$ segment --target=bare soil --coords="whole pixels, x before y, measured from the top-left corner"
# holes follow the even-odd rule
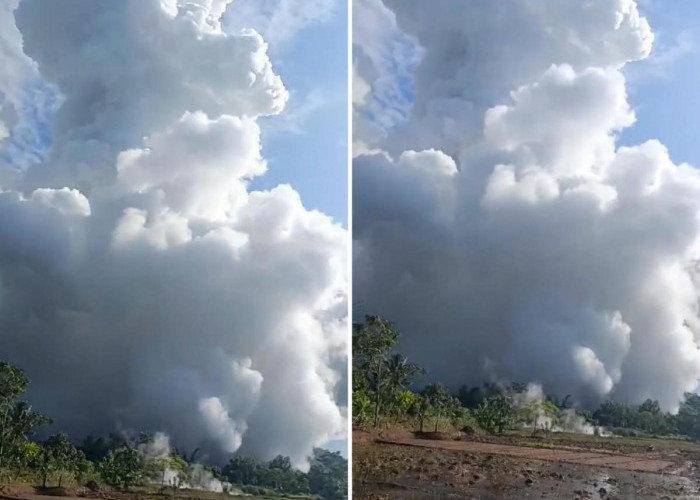
[[[50,488],[44,489],[25,484],[15,484],[8,486],[0,487],[0,500],[84,500],[88,499],[101,500],[173,500],[171,493],[160,494],[143,488],[127,492],[107,491],[93,491],[84,487]],[[232,497],[220,493],[195,490],[179,490],[175,498],[177,500],[219,500]],[[246,495],[245,499],[252,500],[265,498]]]
[[[534,498],[569,499],[603,498],[608,499],[700,499],[698,465],[700,461],[700,447],[680,441],[655,439],[614,438],[574,435],[561,435],[542,441],[515,434],[501,438],[463,436],[444,439],[417,437],[407,431],[389,431],[373,434],[361,432],[353,432],[353,499],[418,499],[441,498],[508,499]]]

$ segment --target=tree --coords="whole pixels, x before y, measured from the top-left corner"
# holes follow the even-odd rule
[[[172,453],[168,459],[168,470],[172,471],[173,475],[170,480],[170,484],[173,498],[175,496],[176,492],[185,482],[187,480],[188,464],[185,459],[176,453]]]
[[[143,473],[139,457],[137,450],[127,446],[114,450],[110,450],[107,455],[100,464],[100,472],[103,479],[106,483],[113,487],[127,490],[141,479]]]
[[[407,386],[413,377],[423,373],[423,369],[417,365],[409,362],[405,356],[397,353],[388,358],[386,365],[386,371],[384,387],[384,395],[383,400],[388,404],[390,413],[394,413],[395,421],[408,410],[412,403],[414,398],[412,393],[406,389]]]
[[[25,469],[32,465],[38,464],[42,450],[38,444],[31,442],[21,442],[14,445],[10,455],[9,465],[15,468],[15,477],[19,477]]]
[[[70,441],[65,433],[61,433],[51,436],[44,444],[44,451],[45,455],[44,460],[48,461],[43,480],[43,486],[46,487],[46,476],[51,469],[59,474],[58,482],[58,486],[61,487],[63,478],[66,473],[73,473],[76,469],[80,456],[77,450]]]
[[[86,458],[84,452],[77,450],[77,456],[74,469],[77,481],[81,484],[85,483],[86,479],[92,475],[95,471],[95,464]]]
[[[693,393],[685,393],[685,400],[680,407],[676,418],[678,431],[682,434],[692,438],[696,440],[700,439],[700,396]]]
[[[404,390],[410,382],[412,378],[419,374],[424,373],[424,370],[416,364],[410,363],[406,357],[397,353],[388,358],[386,365],[386,383],[391,391]]]
[[[13,405],[3,414],[2,439],[3,444],[2,463],[15,469],[17,476],[32,461],[27,454],[38,448],[35,447],[27,447],[27,439],[32,435],[36,428],[51,421],[49,419],[37,412],[27,403],[22,401],[15,401]]]
[[[427,399],[431,408],[433,409],[435,420],[435,432],[439,431],[438,430],[441,417],[447,414],[454,404],[453,399],[445,387],[441,384],[434,383],[429,385],[424,389],[423,394]]]
[[[347,494],[348,484],[347,480],[348,474],[348,461],[341,456],[339,452],[332,452],[320,449],[314,449],[308,476],[309,484],[311,493],[318,495],[322,498],[328,500],[342,500],[347,498]]]
[[[2,469],[5,462],[5,456],[14,438],[14,433],[11,423],[11,414],[17,403],[17,398],[25,392],[28,384],[28,380],[23,371],[19,368],[4,362],[0,362],[0,469]]]
[[[394,423],[397,423],[401,416],[407,414],[416,401],[416,395],[408,390],[395,391],[391,397],[390,404],[391,411],[394,415]]]
[[[641,412],[647,412],[653,415],[659,415],[661,412],[659,402],[655,400],[647,399],[639,406],[638,411]]]
[[[46,488],[48,475],[51,471],[53,466],[53,462],[50,451],[45,444],[41,448],[40,452],[40,456],[38,460],[38,468],[42,478],[42,487]]]
[[[457,393],[457,397],[464,408],[472,409],[476,409],[487,399],[502,392],[501,386],[491,382],[485,382],[482,387],[477,386],[471,387],[464,385],[460,387]],[[514,383],[514,389],[522,388],[522,384]]]
[[[474,413],[474,417],[478,425],[487,432],[493,434],[501,434],[507,429],[511,427],[515,418],[515,409],[511,395],[500,392],[499,393],[489,396],[477,409]]]
[[[517,411],[517,418],[523,425],[532,425],[534,435],[539,425],[547,432],[556,426],[561,424],[561,418],[562,416],[560,408],[554,403],[547,399],[538,399],[520,407]]]
[[[26,441],[35,431],[39,427],[46,424],[51,423],[51,420],[42,414],[34,410],[31,405],[23,401],[17,401],[9,413],[8,434],[8,441],[11,446]]]
[[[290,457],[279,455],[268,462],[264,462],[252,457],[234,456],[223,469],[223,475],[229,482],[242,485],[255,486],[274,489],[288,493],[299,494],[307,494],[309,490],[309,484],[307,475],[293,468]]]
[[[95,463],[99,463],[106,457],[110,450],[115,450],[125,446],[130,446],[125,436],[119,434],[111,433],[107,439],[102,437],[96,438],[90,434],[84,439],[79,448],[85,455],[87,459]]]
[[[366,392],[354,389],[352,397],[352,407],[353,425],[363,426],[368,421],[372,411],[372,400]]]
[[[282,455],[278,455],[268,463],[268,467],[272,469],[278,469],[287,472],[292,470],[292,466],[290,458]]]
[[[370,390],[374,399],[374,426],[378,428],[386,381],[386,365],[389,350],[397,346],[399,333],[390,322],[376,316],[366,316],[364,324],[355,325],[352,344],[353,358],[357,372],[366,378]]]
[[[233,457],[223,469],[223,473],[229,481],[234,484],[247,485],[258,485],[260,474],[263,464],[258,460],[252,457],[237,456]]]
[[[484,395],[480,387],[476,386],[470,387],[466,385],[462,385],[458,390],[457,397],[463,407],[472,409],[476,409],[482,403],[484,399]]]
[[[413,405],[409,411],[414,416],[418,419],[419,423],[419,431],[422,432],[424,431],[424,424],[427,419],[433,413],[433,409],[428,398],[424,394],[420,394],[415,396],[415,400]]]

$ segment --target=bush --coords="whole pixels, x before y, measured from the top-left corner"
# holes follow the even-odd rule
[[[90,479],[85,485],[86,487],[92,491],[98,491],[100,490],[100,486],[99,485],[94,479]]]

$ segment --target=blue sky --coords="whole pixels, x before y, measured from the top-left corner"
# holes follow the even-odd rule
[[[686,162],[700,168],[700,151],[697,146],[700,129],[698,114],[700,107],[700,95],[698,91],[700,80],[700,54],[697,43],[700,38],[700,4],[695,0],[675,0],[671,3],[663,4],[657,0],[640,2],[640,8],[649,21],[656,35],[655,46],[649,60],[631,65],[626,72],[629,80],[629,100],[637,115],[637,123],[621,135],[620,145],[634,145],[650,139],[658,139],[668,147],[672,160],[676,163]]]
[[[309,26],[282,47],[272,47],[271,58],[276,72],[281,76],[286,87],[290,92],[290,100],[282,116],[271,117],[260,121],[263,128],[263,156],[268,160],[269,172],[253,181],[252,187],[258,189],[271,188],[281,183],[289,183],[299,192],[305,207],[322,211],[347,227],[347,160],[348,156],[347,133],[348,80],[347,67],[347,11],[342,2],[338,2],[329,19]]]

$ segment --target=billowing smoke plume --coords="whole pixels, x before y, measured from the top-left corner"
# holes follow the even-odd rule
[[[564,432],[594,435],[609,435],[605,428],[591,424],[573,408],[558,408],[545,395],[541,385],[537,383],[528,383],[524,391],[520,392],[505,389],[511,393],[516,412],[522,417],[522,424],[526,427],[534,430],[542,430],[556,432]]]
[[[634,402],[657,398],[665,409],[675,410],[685,391],[693,390],[700,374],[697,265],[700,231],[700,173],[691,166],[674,164],[663,144],[654,140],[628,148],[615,144],[621,130],[634,124],[635,116],[626,96],[625,66],[650,56],[654,35],[633,0],[441,1],[400,0],[358,0],[366,13],[392,20],[401,34],[391,37],[388,46],[364,48],[354,64],[366,91],[355,97],[355,114],[364,117],[360,153],[354,160],[354,299],[358,313],[380,314],[394,321],[403,334],[401,350],[428,369],[430,377],[453,385],[478,383],[495,373],[499,379],[541,382],[548,394],[573,394],[579,404],[592,404],[608,396]],[[407,119],[388,123],[373,118],[398,89],[413,102]],[[409,52],[395,50],[403,38],[413,42],[420,62],[412,64]],[[387,75],[406,73],[409,68],[413,79],[387,86]]]
[[[152,467],[154,474],[149,478],[152,483],[164,487],[173,487],[183,489],[192,489],[217,492],[238,493],[239,491],[230,483],[217,479],[210,470],[199,463],[187,463],[185,470],[176,470],[168,464],[168,460],[171,459],[173,453],[168,436],[161,432],[156,432],[151,440],[138,445],[139,458],[147,469],[155,463],[157,467]]]
[[[222,31],[220,18],[237,15],[229,0],[129,0],[125,1],[23,0],[2,3],[0,58],[3,154],[0,158],[0,348],[1,357],[22,367],[31,379],[30,400],[74,436],[124,429],[166,432],[178,448],[204,447],[211,458],[238,451],[268,458],[282,453],[301,466],[313,447],[345,434],[347,339],[347,232],[323,213],[306,210],[294,188],[283,184],[269,191],[249,191],[247,181],[266,172],[257,118],[281,113],[289,96],[266,54],[267,44],[254,30]],[[21,134],[30,122],[45,145],[34,152],[44,158],[25,169],[17,146],[33,144]],[[43,115],[25,103],[40,87],[59,108]]]

